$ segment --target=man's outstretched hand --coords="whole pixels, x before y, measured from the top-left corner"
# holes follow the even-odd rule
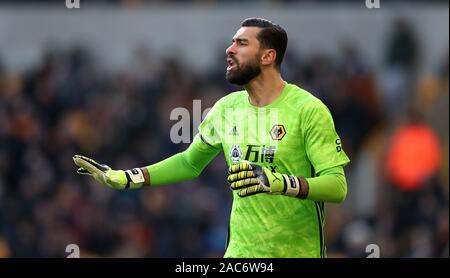
[[[86,175],[90,175],[98,182],[111,188],[120,190],[130,188],[140,188],[145,182],[144,174],[142,170],[138,168],[133,168],[135,169],[125,171],[121,170],[112,170],[108,165],[100,164],[93,160],[87,157],[80,155],[74,155],[73,158],[74,163],[79,167],[77,171],[78,174]]]

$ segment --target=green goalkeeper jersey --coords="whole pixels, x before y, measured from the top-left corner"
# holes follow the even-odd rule
[[[232,93],[219,100],[209,112],[199,127],[199,133],[201,140],[215,149],[224,151],[228,165],[244,160],[267,167],[273,171],[296,176],[313,177],[322,171],[333,167],[345,165],[350,161],[342,148],[341,140],[336,132],[330,112],[322,102],[308,92],[292,84],[286,83],[280,96],[268,106],[256,107],[250,104],[248,94],[245,90]],[[229,233],[225,257],[325,257],[324,226],[324,203],[281,195],[259,194],[243,198],[237,196],[237,192],[233,192],[233,202],[230,219]]]

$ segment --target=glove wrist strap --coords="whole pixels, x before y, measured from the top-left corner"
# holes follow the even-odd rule
[[[133,189],[136,188],[140,188],[145,182],[145,177],[143,171],[139,168],[133,168],[135,169],[127,170],[125,172],[128,181],[126,187],[125,185],[125,189],[129,188]]]
[[[300,190],[300,184],[296,176],[289,176],[285,174],[283,174],[284,181],[285,185],[285,190],[284,195],[296,197],[299,194]]]
[[[302,177],[290,176],[283,174],[284,184],[284,195],[295,197],[297,197],[301,199],[306,199],[307,196],[309,191],[309,187],[308,183],[305,178]]]

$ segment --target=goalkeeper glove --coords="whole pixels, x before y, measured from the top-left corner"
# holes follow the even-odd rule
[[[133,168],[135,169],[125,171],[121,170],[112,170],[109,166],[97,163],[96,161],[87,157],[79,155],[75,155],[73,158],[75,164],[80,167],[77,171],[78,174],[90,175],[97,181],[102,184],[114,189],[125,189],[129,188],[133,189],[142,187],[145,183],[145,178],[143,170],[138,168]]]
[[[302,199],[306,198],[308,194],[308,182],[302,177],[299,178],[295,176],[289,176],[285,174],[275,173],[267,168],[245,161],[241,162],[230,166],[229,171],[228,181],[230,184],[232,190],[239,190],[238,196],[243,197],[249,196],[260,193],[264,193],[277,194],[298,197]]]

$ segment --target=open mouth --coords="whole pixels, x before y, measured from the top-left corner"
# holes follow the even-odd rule
[[[228,66],[227,67],[227,71],[228,71],[236,67],[237,64],[236,63],[232,58],[228,58],[227,61]]]

